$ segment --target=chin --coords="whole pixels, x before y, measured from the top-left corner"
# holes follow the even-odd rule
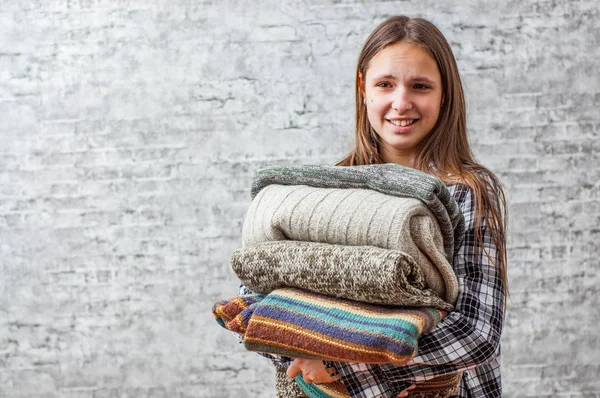
[[[388,147],[392,148],[391,149],[400,151],[400,150],[404,151],[409,150],[416,148],[417,144],[417,143],[412,140],[399,140],[395,139],[397,140],[390,140],[386,143]]]

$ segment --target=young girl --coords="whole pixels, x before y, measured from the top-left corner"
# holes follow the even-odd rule
[[[505,230],[506,203],[500,183],[493,173],[475,161],[467,140],[465,103],[463,90],[455,59],[448,43],[440,31],[425,19],[396,16],[383,21],[370,35],[360,53],[356,75],[356,148],[338,165],[346,166],[379,163],[395,163],[417,169],[433,175],[445,182],[463,212],[467,229],[462,247],[454,259],[453,266],[459,281],[460,293],[454,310],[434,329],[420,338],[418,355],[406,366],[329,363],[325,366],[320,360],[296,359],[287,370],[287,376],[294,377],[301,372],[306,382],[329,383],[340,377],[332,377],[331,366],[335,366],[352,397],[386,397],[407,396],[413,384],[445,374],[463,372],[458,397],[501,397],[500,344],[507,288]]]

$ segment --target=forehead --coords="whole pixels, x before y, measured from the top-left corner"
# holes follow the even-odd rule
[[[439,69],[435,60],[426,50],[419,46],[411,43],[399,42],[388,46],[379,51],[370,61],[366,70],[367,78],[374,78],[380,75],[393,75],[398,77],[407,78],[419,75],[424,75],[432,80],[440,80],[440,74]]]

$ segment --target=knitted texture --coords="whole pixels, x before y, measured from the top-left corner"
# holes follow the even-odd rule
[[[409,391],[408,398],[444,398],[454,396],[458,393],[460,382],[464,372],[459,372],[457,373],[438,376],[425,382],[417,383],[415,389]]]
[[[404,249],[404,254],[422,267],[421,263],[438,272],[438,258],[443,256],[449,264],[458,250],[464,237],[464,219],[456,203],[443,183],[432,176],[397,165],[380,165],[345,167],[329,166],[267,167],[257,172],[254,176],[252,194],[253,199],[257,199],[258,194],[272,185],[304,185],[316,188],[363,190],[371,194],[375,191],[384,194],[384,200],[389,200],[390,196],[399,198],[416,199],[422,202],[433,215],[433,221],[428,222],[432,225],[415,230],[425,232],[422,234],[414,233],[419,217],[414,217],[409,213],[404,214],[411,222],[404,224],[404,229],[413,229],[413,235],[403,235],[411,238],[413,245],[407,246],[412,249],[416,247],[420,250],[409,253]],[[382,332],[389,332],[398,326],[393,322],[389,323],[389,319],[380,318],[375,322],[363,313],[355,314],[339,302],[331,306],[315,305],[309,301],[301,305],[298,301],[291,307],[276,303],[263,309],[264,303],[269,304],[270,299],[281,291],[294,291],[303,294],[311,294],[291,289],[280,289],[266,296],[262,295],[241,296],[228,303],[223,302],[215,304],[215,315],[222,326],[238,328],[238,333],[245,337],[254,334],[253,327],[260,332],[261,326],[266,330],[266,337],[270,336],[268,328],[260,324],[261,317],[256,315],[266,311],[266,319],[272,327],[270,332],[277,337],[283,331],[290,334],[275,342],[283,346],[284,350],[279,349],[272,353],[282,355],[290,355],[289,342],[295,343],[303,339],[308,341],[310,357],[324,358],[322,347],[323,339],[340,342],[322,332],[338,331],[345,338],[351,338],[353,334],[374,344],[380,350],[374,350],[375,356],[384,356],[383,363],[396,363],[385,351],[390,343],[390,336]],[[314,242],[310,237],[315,230],[320,233],[326,231],[326,238],[321,243],[360,246],[376,246],[393,250],[398,249],[392,246],[372,244],[372,242],[354,243],[350,240],[330,241],[328,236],[330,223],[340,220],[339,214],[328,220],[308,227],[309,238],[296,238],[283,229],[276,230],[281,236],[276,239],[259,239],[255,242],[257,245],[267,241],[286,240],[304,240]],[[418,316],[409,320],[418,323],[424,321],[425,326],[407,340],[412,341],[413,356],[417,347],[416,341],[421,333],[433,327],[445,313],[431,308],[421,308],[422,312],[431,311],[429,317],[425,316],[421,320]],[[447,396],[448,391],[443,382],[434,381],[438,378],[424,383],[418,383],[426,389],[410,395],[415,398],[429,398]],[[330,385],[305,385],[300,375],[296,380],[297,385],[302,387],[310,397],[330,397],[334,396],[347,397],[342,391],[333,390],[339,395],[332,395]],[[303,397],[296,388],[290,387],[290,379],[278,372],[277,390],[281,397]],[[306,266],[291,278],[287,276],[289,284],[313,271],[309,264],[314,264],[314,259],[328,256],[316,256],[308,250],[303,261]],[[380,213],[371,214],[370,225],[375,226],[395,217],[394,209],[387,208]],[[297,229],[298,220],[292,213],[300,209],[309,213],[318,209],[302,208],[305,199],[300,199],[300,207],[291,207],[287,214],[279,213],[289,217],[288,227]],[[349,228],[338,231],[342,237],[344,233],[371,235],[374,231],[359,225],[354,232]],[[365,216],[365,206],[356,208],[347,207],[345,217]],[[364,323],[357,323],[356,319],[369,319],[369,326],[383,328],[374,335],[367,330]],[[257,257],[266,256],[265,262],[274,267],[272,253],[267,252],[255,253]],[[275,323],[267,317],[278,310],[284,319],[275,318]],[[344,301],[351,309],[360,308],[362,304]],[[395,263],[398,268],[403,267],[410,273],[410,267],[404,264],[411,260],[405,260],[402,265]],[[379,316],[381,311],[394,310],[383,307],[373,307]],[[329,209],[335,211],[344,204],[340,201]],[[349,361],[370,363],[368,359],[360,358]],[[352,349],[355,345],[344,342],[341,347]],[[301,221],[310,224],[315,220],[312,214],[308,219]],[[424,248],[437,247],[429,256]],[[314,327],[315,323],[310,326],[310,322],[320,322],[321,330]],[[380,238],[390,237],[388,232],[382,231]],[[244,250],[254,245],[244,241]],[[267,198],[273,204],[277,204],[277,198]],[[282,324],[289,324],[290,329],[281,329]],[[453,296],[451,291],[447,294],[441,293],[442,297]],[[419,237],[424,234],[428,238],[423,242]],[[338,356],[329,355],[329,359],[338,360]],[[290,356],[302,357],[306,355],[295,353]],[[260,346],[257,351],[270,352]],[[339,267],[342,262],[336,262],[332,267]],[[252,257],[251,253],[244,253],[245,258]],[[289,331],[294,332],[302,332],[296,337]],[[281,242],[271,242],[268,244],[274,246]],[[254,274],[254,279],[261,280],[260,276]],[[343,384],[334,382],[340,387],[345,390]],[[257,325],[251,325],[255,319],[259,321]],[[427,274],[427,269],[421,269],[422,274]],[[376,207],[382,203],[369,203]],[[430,282],[434,286],[447,286]],[[268,227],[263,235],[270,234]],[[252,227],[263,228],[265,224]],[[333,311],[332,315],[322,309]],[[226,317],[217,316],[218,311]],[[326,292],[335,297],[331,290]],[[271,218],[276,223],[281,220]],[[330,285],[335,285],[333,277]],[[365,351],[370,354],[370,346]],[[256,265],[264,260],[258,259]],[[304,328],[306,322],[308,322],[308,328]],[[363,346],[362,355],[366,355]],[[410,201],[405,206],[410,208]],[[442,275],[442,282],[447,277]],[[434,229],[438,227],[438,235]],[[345,300],[333,298],[329,300]],[[326,344],[324,348],[332,348]],[[361,291],[360,287],[353,290]],[[279,266],[285,263],[279,261]],[[451,387],[456,390],[456,384]],[[318,200],[314,205],[319,206]],[[420,258],[419,251],[423,252]],[[406,281],[411,281],[409,276]],[[368,296],[365,301],[370,301]],[[437,313],[437,317],[431,315]],[[392,355],[398,355],[392,351]],[[222,310],[226,307],[228,311]],[[314,341],[310,342],[311,337]]]
[[[408,398],[447,398],[458,394],[459,384],[462,377],[462,372],[458,373],[440,376],[427,381],[416,384],[416,387],[408,392]],[[307,396],[313,398],[351,398],[343,383],[309,384],[303,380],[302,375],[297,375],[295,381],[307,395],[301,395],[289,396],[296,398],[302,398]],[[277,374],[277,383],[285,383],[280,378],[281,376]]]
[[[301,374],[296,376],[294,380],[301,388],[310,398],[350,398],[349,392],[344,385],[340,382],[317,384],[312,383],[310,384],[305,382]]]
[[[361,166],[337,166],[315,165],[291,166],[267,166],[257,171],[254,175],[251,192],[253,199],[264,188],[269,185],[306,185],[314,187],[333,188],[356,188],[376,191],[392,196],[418,199],[424,203],[434,215],[441,228],[447,259],[451,262],[454,254],[458,251],[465,233],[464,218],[454,199],[443,182],[432,176],[414,169],[395,164],[377,164]]]
[[[287,375],[287,369],[283,366],[274,362],[275,372],[275,377],[276,383],[275,387],[277,394],[277,398],[308,398],[308,396],[294,379],[289,378]]]
[[[277,290],[267,295],[245,295],[218,302],[213,308],[213,313],[219,324],[228,329],[241,335],[247,350],[292,357],[321,358],[335,361],[369,363],[389,363],[401,365],[409,361],[417,352],[417,341],[420,335],[432,329],[447,313],[433,308],[391,307],[376,306],[327,296],[290,288]]]
[[[425,286],[441,285],[437,281],[440,273],[436,272],[433,276],[422,271],[421,267],[407,254],[397,250],[383,249],[371,246],[349,246],[297,241],[273,241],[260,243],[234,251],[231,258],[232,268],[244,285],[256,293],[265,294],[277,289],[288,287],[294,287],[331,296],[376,304],[433,307],[444,310],[450,310],[454,307],[442,299],[452,302],[458,289],[454,272],[445,260],[441,262],[447,269],[443,270],[445,276],[444,281],[452,287],[435,292]],[[426,282],[428,278],[436,278],[432,281]],[[452,294],[448,297],[443,294],[448,292]]]
[[[344,384],[340,382],[317,384],[309,384],[304,381],[302,374],[297,375],[294,379],[289,378],[285,367],[275,363],[276,383],[277,398],[315,398],[319,397],[328,398],[351,398]]]
[[[243,224],[242,238],[244,247],[249,247],[265,241],[291,240],[353,246],[371,246],[402,251],[412,258],[420,267],[425,277],[426,286],[437,292],[450,303],[454,303],[458,294],[458,286],[456,277],[447,257],[453,254],[444,252],[444,240],[436,218],[432,212],[418,199],[397,197],[365,189],[341,189],[298,186],[269,185],[261,190],[252,201]]]

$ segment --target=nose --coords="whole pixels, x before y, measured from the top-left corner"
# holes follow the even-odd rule
[[[392,108],[401,114],[413,108],[412,97],[410,94],[409,90],[402,87],[398,87],[394,93],[394,99],[391,106]]]

